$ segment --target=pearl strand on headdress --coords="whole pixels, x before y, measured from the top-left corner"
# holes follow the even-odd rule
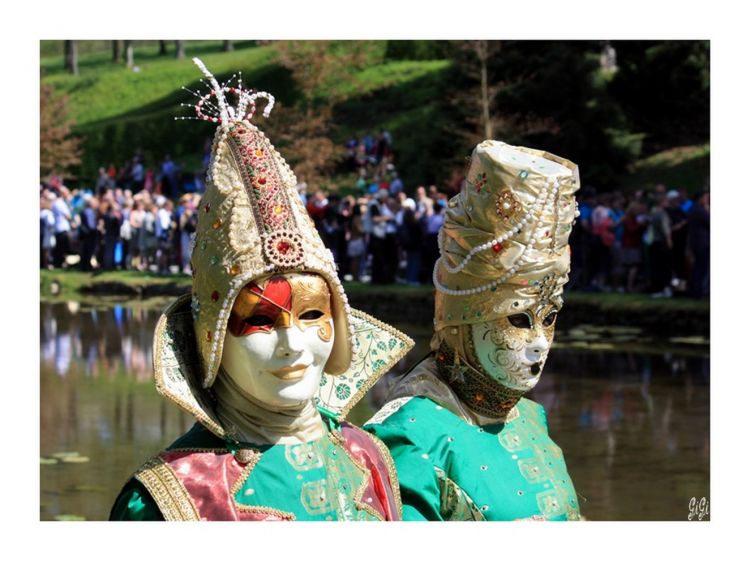
[[[559,183],[556,177],[553,182],[553,187],[551,193],[547,194],[541,213],[535,219],[535,223],[532,229],[532,236],[526,245],[523,252],[501,277],[493,281],[477,287],[469,289],[450,289],[441,284],[438,277],[439,265],[442,262],[447,269],[447,264],[442,256],[435,263],[433,271],[433,284],[438,291],[451,296],[463,296],[470,295],[487,291],[494,287],[503,283],[513,276],[516,272],[525,262],[533,249],[534,245],[541,236],[544,227],[541,223],[541,219],[544,214],[551,213],[555,202],[555,198],[559,188]],[[465,266],[466,262],[462,262]]]
[[[464,259],[454,267],[451,267],[444,262],[444,267],[449,273],[454,274],[462,271],[474,255],[478,253],[489,249],[506,241],[515,233],[520,231],[532,218],[536,221],[538,215],[543,205],[546,201],[548,192],[552,185],[556,191],[559,186],[558,178],[554,178],[545,184],[540,195],[521,220],[514,225],[514,226],[490,241],[472,248]]]

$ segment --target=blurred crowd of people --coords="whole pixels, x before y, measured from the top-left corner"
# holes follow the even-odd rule
[[[591,187],[584,187],[578,196],[579,216],[570,239],[572,257],[570,289],[587,291],[647,292],[656,297],[669,297],[683,295],[699,298],[709,296],[710,287],[710,193],[704,189],[691,199],[684,189],[668,189],[665,185],[659,184],[651,191],[638,190],[628,197],[619,192],[599,194]]]
[[[70,190],[60,183],[51,183],[40,187],[40,265],[43,269],[77,265],[83,271],[98,269],[130,269],[163,273],[190,273],[189,251],[191,235],[195,232],[202,186],[172,183],[168,155],[156,177],[144,174],[137,154],[125,173],[115,174],[103,168],[94,190]],[[659,185],[650,191],[599,193],[591,187],[584,187],[577,196],[580,215],[571,235],[572,266],[569,286],[570,290],[640,293],[661,297],[684,295],[699,298],[709,296],[710,237],[709,194],[706,190],[689,199],[686,191]],[[432,268],[439,255],[437,242],[449,196],[434,185],[416,187],[410,197],[393,163],[392,139],[385,129],[376,137],[351,138],[347,144],[349,163],[358,180],[349,195],[313,190],[300,178],[298,193],[327,247],[332,251],[343,280],[379,284],[404,283],[412,285],[431,284]]]
[[[52,188],[43,185],[40,190],[40,268],[59,268],[75,265],[82,271],[124,269],[167,273],[181,271],[189,273],[189,239],[197,225],[197,206],[201,196],[197,193],[184,193],[176,202],[162,195],[152,193],[144,189],[134,193],[131,189],[107,188],[98,193],[82,190],[71,190],[64,186]]]

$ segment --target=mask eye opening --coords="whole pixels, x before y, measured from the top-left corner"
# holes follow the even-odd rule
[[[270,316],[266,315],[256,314],[244,319],[244,323],[249,326],[261,327],[264,326],[271,326],[274,324],[274,320]]]
[[[545,327],[549,327],[555,323],[557,317],[558,311],[554,310],[547,314],[547,315],[543,320],[543,324]]]
[[[299,320],[317,320],[324,316],[324,314],[322,311],[315,309],[304,312],[304,313],[299,316]]]
[[[527,313],[523,312],[523,313],[514,314],[507,317],[511,325],[517,328],[528,329],[532,329],[532,322],[531,318]]]

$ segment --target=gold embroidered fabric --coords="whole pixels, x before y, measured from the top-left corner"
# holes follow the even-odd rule
[[[447,476],[444,470],[434,467],[440,490],[440,516],[447,521],[484,521],[485,517],[468,494],[455,482]]]
[[[147,489],[157,504],[166,521],[200,521],[199,513],[187,491],[170,467],[166,464],[162,458],[157,456],[151,459],[136,472],[135,476]]]

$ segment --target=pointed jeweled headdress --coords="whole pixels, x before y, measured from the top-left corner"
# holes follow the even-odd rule
[[[236,298],[246,284],[263,276],[281,273],[307,272],[322,275],[331,289],[334,330],[334,344],[315,399],[319,408],[341,418],[365,395],[369,388],[413,346],[413,341],[396,329],[350,307],[338,276],[332,254],[324,245],[296,191],[297,181],[291,169],[260,129],[250,122],[259,98],[267,99],[264,115],[268,115],[275,99],[267,93],[245,90],[240,83],[237,87],[219,83],[200,60],[193,59],[209,81],[210,92],[205,95],[197,94],[198,102],[192,105],[198,118],[218,124],[213,144],[205,192],[201,200],[191,259],[193,277],[192,296],[181,297],[168,308],[159,320],[154,339],[154,361],[157,390],[191,414],[220,437],[224,432],[214,414],[211,400],[205,391],[213,384],[220,366],[228,319]],[[237,100],[233,106],[226,97],[232,96]]]

